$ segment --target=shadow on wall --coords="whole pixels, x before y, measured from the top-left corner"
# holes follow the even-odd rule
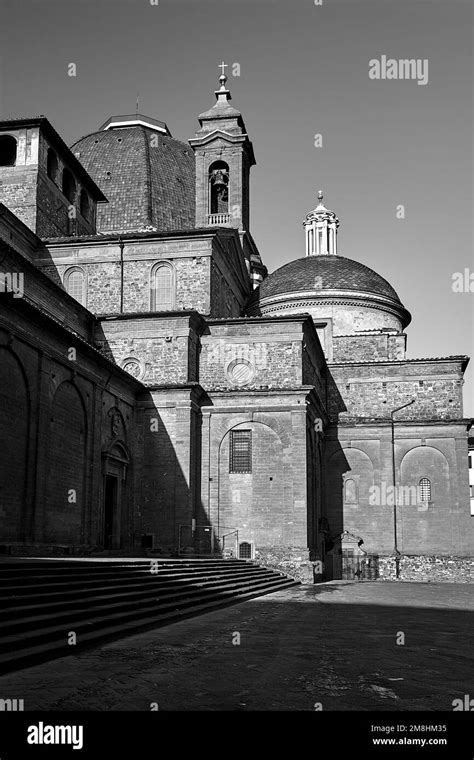
[[[329,427],[327,431],[323,449],[323,475],[324,479],[323,498],[324,511],[320,521],[324,529],[325,565],[325,580],[342,579],[342,548],[340,538],[345,529],[344,518],[344,477],[350,470],[350,466],[338,439],[338,426],[339,414],[346,412],[347,408],[331,373],[328,367],[327,372],[327,405],[329,417]]]
[[[201,487],[201,417],[189,407],[197,408],[201,390],[196,382],[189,385],[158,387],[153,392],[141,385],[135,396],[134,422],[129,434],[129,446],[132,469],[131,476],[126,489],[132,524],[125,548],[137,554],[170,556],[217,555],[219,547],[216,530],[210,523],[200,499]],[[101,344],[102,351],[114,359],[99,323],[97,330],[97,339]],[[176,400],[188,402],[186,410],[175,405]],[[161,402],[158,409],[153,396],[161,393]]]

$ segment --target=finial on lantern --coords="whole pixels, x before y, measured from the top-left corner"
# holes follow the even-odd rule
[[[227,77],[225,73],[224,69],[228,67],[228,64],[223,63],[219,64],[219,68],[221,68],[221,74],[219,78],[219,81],[221,85],[221,89],[225,89],[225,86],[227,81]]]
[[[323,199],[323,194],[322,190],[319,190],[318,193],[318,199],[321,203]]]

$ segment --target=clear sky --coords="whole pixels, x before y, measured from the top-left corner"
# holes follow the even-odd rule
[[[234,105],[242,111],[258,164],[252,169],[252,231],[269,271],[304,254],[303,217],[316,203],[317,189],[323,188],[326,204],[340,216],[339,253],[369,265],[391,282],[414,319],[408,331],[408,357],[474,355],[474,292],[455,293],[452,289],[453,272],[474,272],[473,241],[473,111],[472,0],[324,0],[320,7],[312,0],[162,0],[151,6],[153,0],[2,0],[0,40],[0,118],[45,114],[69,144],[100,126],[111,115],[135,111],[137,89],[141,112],[166,122],[174,137],[185,140],[195,135],[197,114],[213,105],[220,60],[240,64],[240,77],[227,70]],[[396,60],[410,58],[428,61],[428,84],[420,85],[414,80],[369,79],[369,60],[385,55]],[[465,415],[474,416],[474,357],[466,375]],[[68,77],[68,63],[77,65],[77,77]],[[405,219],[397,218],[397,205],[405,207]],[[322,134],[322,147],[315,147],[315,134]]]

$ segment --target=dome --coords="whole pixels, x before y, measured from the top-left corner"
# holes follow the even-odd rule
[[[359,262],[341,256],[311,255],[292,261],[278,269],[267,277],[253,293],[247,310],[250,315],[266,312],[265,306],[278,303],[281,307],[283,303],[293,304],[300,312],[306,310],[299,308],[298,301],[304,297],[306,303],[310,300],[316,304],[321,301],[353,301],[390,310],[397,314],[405,326],[410,322],[410,315],[403,306],[395,290],[384,278],[368,267]]]
[[[193,150],[188,145],[173,138],[164,123],[138,114],[131,116],[114,117],[104,124],[101,130],[83,137],[71,147],[72,151],[108,199],[108,203],[99,204],[97,212],[97,232],[132,231],[153,227],[161,231],[168,231],[193,228],[195,224],[195,166]]]

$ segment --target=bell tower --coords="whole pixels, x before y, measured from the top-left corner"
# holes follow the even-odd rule
[[[249,181],[250,169],[255,163],[253,148],[247,134],[241,113],[230,104],[231,95],[226,86],[227,78],[224,71],[228,64],[221,63],[220,89],[215,91],[216,103],[198,117],[200,126],[194,138],[188,140],[195,153],[196,169],[196,228],[222,226],[233,227],[242,232],[249,232]]]

